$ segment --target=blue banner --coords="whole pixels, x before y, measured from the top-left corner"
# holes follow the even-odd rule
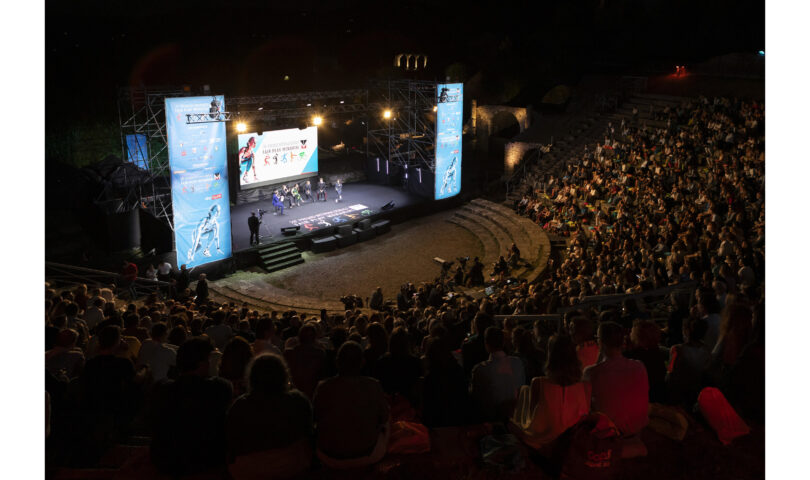
[[[224,111],[224,96],[211,97],[191,97],[166,99],[166,122],[172,191],[175,243],[178,265],[186,264],[188,268],[231,257],[230,206],[229,202],[225,122],[187,124],[187,114],[210,112],[216,118],[215,110]]]
[[[461,189],[462,136],[463,106],[463,83],[437,85],[437,116],[435,187],[434,198],[437,200],[451,197],[457,195]]]
[[[149,166],[147,164],[147,136],[143,134],[128,134],[126,137],[127,157],[127,161],[145,170],[149,170]]]

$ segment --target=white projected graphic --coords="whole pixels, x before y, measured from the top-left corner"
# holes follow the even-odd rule
[[[256,133],[242,134],[238,135],[239,152],[238,159],[240,170],[240,187],[249,188],[274,183],[279,183],[311,176],[318,175],[318,156],[317,127],[312,126],[305,129],[292,129],[264,132],[260,135]]]

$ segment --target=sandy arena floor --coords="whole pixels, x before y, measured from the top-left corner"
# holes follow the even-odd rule
[[[393,298],[402,283],[409,281],[416,283],[434,279],[440,273],[440,267],[432,259],[437,256],[451,261],[461,256],[483,256],[483,247],[480,241],[468,231],[445,221],[454,211],[449,211],[410,221],[404,224],[394,225],[389,233],[379,237],[328,253],[317,254],[305,253],[306,263],[284,271],[267,274],[267,281],[278,287],[299,294],[333,301],[348,293],[354,293],[367,298],[377,286],[382,287],[385,298]]]

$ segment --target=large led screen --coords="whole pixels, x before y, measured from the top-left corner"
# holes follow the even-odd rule
[[[435,193],[434,198],[437,200],[451,197],[457,195],[461,189],[462,137],[463,101],[463,84],[437,84],[437,125],[436,146]]]
[[[212,120],[216,119],[216,111],[224,111],[224,96],[206,97],[167,98],[165,102],[172,195],[175,243],[178,265],[186,264],[188,268],[231,257],[230,211],[228,185],[225,123],[217,121],[187,124],[187,114],[211,112]]]
[[[318,156],[317,127],[312,126],[304,129],[297,128],[264,132],[260,135],[256,133],[238,135],[239,154],[238,155],[240,182],[241,188],[250,188],[275,183],[281,183],[318,175]]]

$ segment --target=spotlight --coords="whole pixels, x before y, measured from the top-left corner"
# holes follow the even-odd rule
[[[388,119],[390,119],[392,115],[392,112],[389,110],[385,110],[383,113],[383,118]]]
[[[340,100],[339,104],[340,102],[340,104],[344,104],[344,100]]]
[[[759,50],[758,53],[759,56],[763,56],[765,55],[765,51],[763,50]]]
[[[433,112],[437,112],[438,108],[438,106],[434,105],[433,108]]]
[[[283,78],[284,81],[289,81],[290,79],[289,75],[285,75]]]
[[[240,123],[237,123],[236,128],[237,132],[242,133],[246,132],[247,128],[246,124],[242,122],[238,122]]]
[[[315,126],[319,126],[322,124],[323,120],[321,116],[314,116],[313,119],[313,123]]]

